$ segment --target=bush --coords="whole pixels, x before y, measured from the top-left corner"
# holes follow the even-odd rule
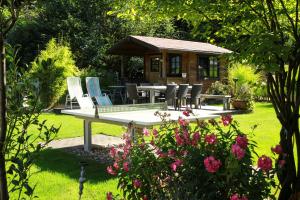
[[[155,129],[151,132],[144,128],[143,135],[138,136],[133,143],[131,138],[126,133],[124,136],[125,144],[118,149],[112,148],[110,154],[115,160],[114,165],[106,167],[109,174],[116,175],[119,179],[118,186],[123,192],[124,199],[195,199],[203,200],[250,199],[261,200],[269,198],[274,199],[275,197],[271,194],[271,186],[275,186],[274,176],[275,170],[281,170],[284,166],[284,160],[278,161],[274,169],[272,166],[272,159],[266,156],[261,156],[255,164],[257,167],[253,165],[253,155],[257,155],[254,149],[256,145],[254,141],[250,140],[247,135],[240,130],[237,122],[232,120],[231,116],[223,116],[220,123],[214,120],[209,120],[209,123],[205,122],[198,122],[198,126],[190,126],[189,121],[179,118],[178,123],[165,123],[159,129]],[[279,144],[272,152],[284,155]],[[112,194],[107,192],[107,198],[111,199]],[[186,110],[183,114],[190,115]],[[158,114],[160,117],[165,118],[162,114]],[[147,139],[143,137],[148,137],[150,141]]]
[[[93,68],[86,68],[81,70],[80,75],[82,83],[82,87],[84,92],[87,92],[86,87],[86,77],[98,77],[99,79],[101,90],[102,90],[106,89],[109,85],[113,85],[117,84],[116,81],[117,78],[115,74],[106,70],[98,68],[99,69]]]
[[[66,43],[59,42],[55,39],[51,39],[46,46],[46,49],[41,51],[37,58],[32,63],[32,67],[28,75],[39,81],[40,89],[40,99],[45,109],[46,108],[50,108],[54,106],[58,101],[65,93],[67,89],[66,78],[70,76],[75,76],[79,73],[69,47]]]
[[[233,66],[229,68],[228,75],[229,83],[233,89],[235,88],[235,84],[234,79],[237,79],[236,86],[237,86],[236,90],[244,84],[247,84],[252,85],[260,81],[261,74],[255,73],[255,72],[254,68],[248,65],[238,64],[234,64]]]
[[[269,99],[269,95],[267,89],[267,83],[264,81],[262,81],[256,84],[255,85],[253,91],[254,95],[254,99],[258,101],[267,100]]]
[[[37,87],[34,80],[30,80],[27,76],[23,76],[24,71],[19,67],[19,63],[17,57],[17,51],[10,46],[6,46],[7,74],[7,111],[6,115],[7,125],[6,137],[3,150],[5,157],[8,187],[10,199],[31,199],[35,198],[34,192],[38,185],[38,184],[31,181],[31,179],[33,172],[32,168],[40,152],[47,147],[50,142],[54,139],[60,128],[49,124],[44,120],[40,120],[41,108],[38,99]]]
[[[207,91],[208,94],[219,95],[228,95],[230,92],[229,86],[224,84],[219,81],[217,81],[213,83],[212,84]]]

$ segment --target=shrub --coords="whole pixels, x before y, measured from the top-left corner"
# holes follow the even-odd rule
[[[208,94],[219,95],[226,95],[230,93],[230,91],[229,86],[224,84],[219,81],[217,81],[213,83],[212,84],[207,91]]]
[[[85,93],[86,91],[86,80],[85,82],[86,77],[97,77],[99,78],[101,90],[102,90],[106,88],[110,85],[118,84],[116,82],[116,75],[112,72],[107,71],[107,70],[97,68],[93,68],[89,67],[91,68],[86,68],[81,70],[80,72],[80,76],[82,81],[82,87]]]
[[[250,140],[247,135],[240,130],[237,122],[232,120],[231,116],[223,116],[220,123],[212,119],[207,122],[198,122],[198,127],[190,126],[189,121],[179,117],[178,123],[166,123],[151,132],[144,128],[143,135],[138,136],[133,143],[128,134],[124,134],[125,145],[119,147],[120,149],[112,148],[110,154],[115,160],[114,165],[106,167],[109,174],[116,175],[119,179],[118,186],[123,192],[124,199],[198,199],[202,200],[249,199],[261,200],[269,198],[274,199],[275,197],[271,193],[271,186],[275,186],[274,176],[275,170],[279,170],[284,167],[284,160],[279,161],[280,164],[272,168],[272,160],[266,156],[261,156],[253,166],[253,155],[257,155],[254,149],[256,145],[254,141]],[[272,151],[284,155],[279,145]],[[108,193],[106,198],[111,199],[112,195]],[[165,119],[164,114],[157,113],[161,117]],[[183,114],[190,115],[187,111]],[[148,136],[149,140],[143,138]]]
[[[51,39],[46,46],[46,49],[41,51],[37,58],[32,63],[32,67],[28,75],[39,81],[40,89],[40,99],[42,103],[45,108],[50,108],[54,106],[60,98],[64,95],[67,88],[66,82],[66,78],[70,76],[78,75],[78,70],[69,47],[66,43],[60,42],[55,39]]]
[[[10,46],[6,46],[7,74],[7,111],[6,115],[7,125],[6,137],[3,150],[5,157],[8,187],[10,199],[31,199],[35,198],[34,191],[39,185],[30,181],[33,174],[32,168],[39,154],[54,139],[60,128],[48,124],[45,120],[41,120],[41,107],[38,100],[37,88],[34,80],[30,80],[27,76],[23,76],[24,71],[19,66],[18,59],[16,59],[17,51]]]
[[[236,85],[237,87],[237,89],[243,85],[244,84],[248,84],[252,85],[260,81],[260,74],[256,73],[255,72],[254,68],[248,65],[238,64],[234,64],[233,66],[229,68],[228,75],[229,82],[233,90],[235,86],[234,78],[235,79],[237,79]]]

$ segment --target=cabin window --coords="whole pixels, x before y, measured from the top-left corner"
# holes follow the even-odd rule
[[[172,76],[181,76],[182,62],[182,56],[178,54],[169,54],[169,75]]]
[[[153,57],[152,59],[151,57],[151,62],[150,66],[151,72],[159,72],[160,66],[160,58],[158,57]]]
[[[213,56],[209,57],[198,56],[198,78],[199,80],[208,79],[218,79],[219,77],[219,63],[218,58]]]

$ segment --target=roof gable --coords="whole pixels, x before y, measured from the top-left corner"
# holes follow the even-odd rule
[[[189,41],[172,39],[160,38],[156,37],[136,36],[128,36],[127,38],[114,46],[109,50],[109,53],[116,54],[126,54],[126,46],[130,46],[130,44],[135,44],[136,46],[140,46],[141,49],[144,49],[144,53],[148,51],[160,52],[163,50],[180,51],[189,52],[193,52],[207,54],[211,54],[218,55],[233,52],[229,50],[221,47],[219,47],[208,43]],[[136,52],[140,54],[143,52]],[[123,50],[124,51],[117,50],[119,49]]]

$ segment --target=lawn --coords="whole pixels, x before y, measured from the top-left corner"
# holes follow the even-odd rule
[[[80,172],[79,162],[84,159],[60,150],[45,150],[36,163],[34,167],[35,173],[31,179],[32,183],[37,183],[36,194],[41,199],[69,199],[67,200],[78,199],[78,180]],[[258,126],[254,133],[255,133],[254,140],[258,143],[259,147],[258,152],[260,155],[264,154],[271,155],[270,148],[279,142],[279,136],[280,125],[275,116],[275,113],[270,103],[256,103],[254,112],[249,114],[235,115],[234,119],[239,121],[241,129],[246,133],[250,131],[252,126],[257,124]],[[117,192],[116,188],[117,180],[106,174],[105,171],[106,166],[89,160],[89,164],[86,171],[88,180],[85,185],[83,199],[104,199],[105,193],[109,191]],[[49,114],[48,113],[41,116],[42,119],[46,119],[48,124],[61,125],[61,129],[58,135],[58,138],[62,138],[82,136],[83,130],[82,120],[71,117],[73,116]],[[120,136],[124,130],[122,127],[114,125],[99,123],[95,123],[92,128],[94,134],[98,133],[102,133],[116,136]]]

